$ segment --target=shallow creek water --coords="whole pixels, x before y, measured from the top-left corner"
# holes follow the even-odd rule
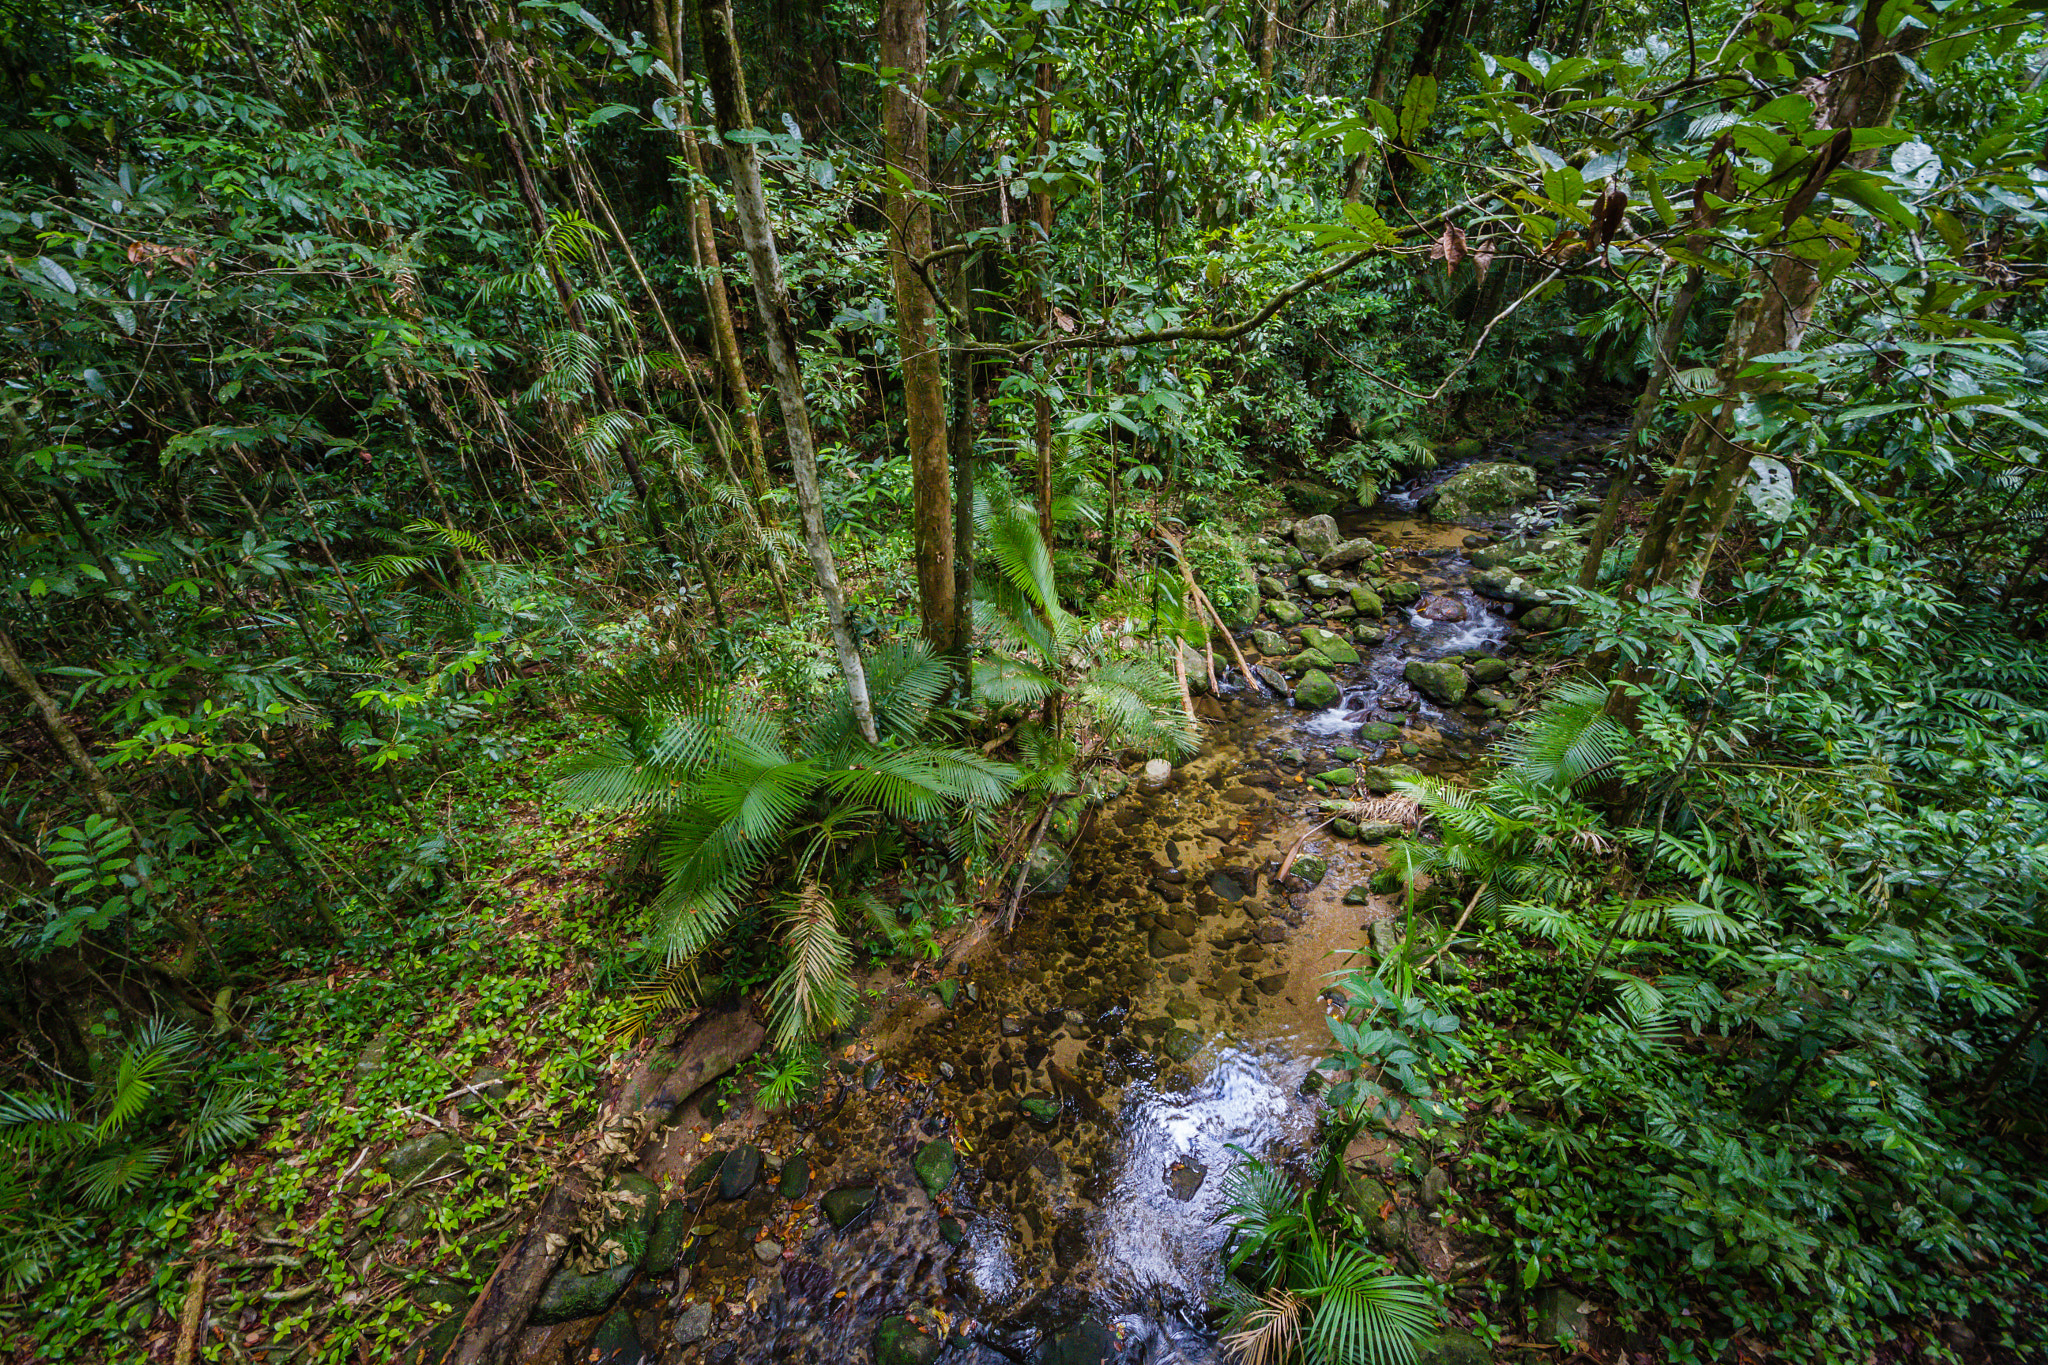
[[[758,1186],[725,1204],[706,1188],[690,1264],[676,1281],[642,1286],[641,1338],[652,1361],[866,1362],[880,1320],[903,1313],[951,1334],[950,1365],[1098,1361],[1109,1346],[1130,1362],[1219,1362],[1207,1305],[1218,1268],[1226,1174],[1242,1153],[1300,1153],[1312,1138],[1316,1106],[1301,1081],[1328,1046],[1321,992],[1392,902],[1343,905],[1344,892],[1366,882],[1385,852],[1317,831],[1300,848],[1329,865],[1317,886],[1272,881],[1286,850],[1321,818],[1306,776],[1337,765],[1327,750],[1344,745],[1435,772],[1462,768],[1488,737],[1483,715],[1444,713],[1400,681],[1406,661],[1497,647],[1510,629],[1498,606],[1466,590],[1465,529],[1422,522],[1400,495],[1344,526],[1391,549],[1387,571],[1463,608],[1463,620],[1441,621],[1390,605],[1387,640],[1340,673],[1344,702],[1318,714],[1231,688],[1204,702],[1206,745],[1161,791],[1132,788],[1100,809],[1076,849],[1071,883],[1060,895],[1027,901],[1014,932],[941,972],[956,985],[950,1006],[928,990],[840,1042],[821,1100],[759,1121],[749,1138],[769,1156]],[[934,1200],[912,1172],[912,1154],[936,1136],[958,1148],[960,1174]],[[820,1213],[820,1197],[838,1188],[874,1186],[874,1209],[840,1232]],[[1358,725],[1377,719],[1405,727],[1393,744],[1360,743]],[[800,1160],[809,1167],[805,1194],[782,1198],[777,1172]],[[677,1175],[723,1144],[676,1151],[663,1164]]]

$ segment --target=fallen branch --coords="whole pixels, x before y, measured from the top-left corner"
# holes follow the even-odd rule
[[[1473,894],[1443,944],[1415,969],[1418,973],[1428,968],[1445,952],[1449,950],[1450,946],[1464,926],[1479,900],[1487,888],[1488,883],[1482,882]]]
[[[207,1262],[202,1260],[192,1269],[180,1315],[178,1339],[173,1358],[174,1365],[194,1365],[206,1298],[206,1283],[210,1268]]]
[[[670,1116],[697,1090],[757,1050],[766,1039],[766,1032],[745,1006],[700,1018],[679,1050],[679,1061],[661,1085],[634,1113],[613,1113],[601,1127],[595,1148],[566,1171],[549,1191],[528,1226],[510,1246],[478,1294],[443,1359],[451,1365],[503,1365],[510,1360],[536,1303],[564,1258],[583,1206],[604,1187],[614,1169],[650,1146]]]

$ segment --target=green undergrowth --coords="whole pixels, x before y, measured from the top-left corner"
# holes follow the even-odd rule
[[[1428,1131],[1425,1144],[1453,1161],[1458,1172],[1443,1223],[1494,1253],[1479,1297],[1494,1325],[1513,1324],[1547,1286],[1579,1292],[1607,1311],[1631,1349],[1668,1361],[1720,1361],[1741,1340],[1768,1345],[1775,1359],[1833,1362],[1891,1358],[1901,1347],[1948,1359],[1929,1329],[1944,1321],[1970,1322],[1984,1344],[2030,1358],[2045,1347],[2041,1266],[2048,1263],[2048,1194],[2026,1149],[1990,1136],[1966,1092],[1927,1094],[1914,1144],[1885,1143],[1867,1114],[1859,1126],[1853,1101],[1830,1113],[1803,1106],[1762,1111],[1743,1056],[1770,1046],[1769,1039],[1696,1034],[1682,1025],[1647,1030],[1615,1012],[1573,1010],[1588,958],[1494,925],[1464,941],[1475,970],[1460,983],[1431,985],[1431,999],[1459,1017],[1468,1054],[1439,1077],[1465,1122]]]
[[[301,1363],[384,1359],[479,1285],[527,1209],[597,1114],[625,1003],[611,832],[555,805],[545,776],[564,731],[551,717],[529,717],[506,739],[504,761],[477,763],[404,791],[407,810],[381,789],[300,815],[297,830],[341,884],[358,887],[338,907],[349,934],[336,946],[283,954],[284,979],[252,987],[232,1008],[242,1037],[209,1040],[261,1074],[260,1132],[223,1159],[181,1167],[62,1247],[42,1285],[4,1308],[5,1346],[23,1360],[114,1361],[167,1353],[195,1264],[208,1263],[211,1331],[200,1358],[231,1361],[266,1343],[302,1343]],[[444,1134],[460,1159],[396,1178],[384,1163],[402,1142]],[[460,1086],[487,1065],[506,1073],[507,1091],[466,1116],[455,1110]]]

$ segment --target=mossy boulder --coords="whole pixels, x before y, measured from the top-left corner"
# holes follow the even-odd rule
[[[673,1269],[689,1232],[693,1215],[690,1204],[683,1200],[673,1200],[666,1204],[657,1215],[648,1234],[645,1250],[641,1260],[641,1269],[648,1274],[663,1274]]]
[[[1330,631],[1315,626],[1304,626],[1300,632],[1305,646],[1319,653],[1332,664],[1345,665],[1356,664],[1361,660],[1354,646],[1346,639]]]
[[[1463,661],[1473,682],[1480,684],[1491,684],[1504,680],[1510,675],[1512,668],[1508,661],[1491,655],[1476,654],[1463,656]]]
[[[1302,856],[1295,859],[1291,869],[1292,875],[1300,877],[1312,887],[1321,883],[1328,871],[1328,864],[1325,859],[1313,856]]]
[[[1506,567],[1484,570],[1474,573],[1468,581],[1472,590],[1482,596],[1515,605],[1540,605],[1548,602],[1548,594]]]
[[[1072,869],[1071,861],[1064,849],[1048,841],[1040,844],[1026,863],[1025,876],[1027,894],[1039,896],[1053,896],[1064,890],[1071,879]]]
[[[1388,764],[1364,769],[1360,775],[1360,784],[1365,790],[1378,794],[1386,794],[1393,791],[1397,782],[1419,780],[1424,774],[1408,764]]]
[[[1297,654],[1279,661],[1283,670],[1291,674],[1300,675],[1312,670],[1328,670],[1336,666],[1336,661],[1319,649],[1305,648]]]
[[[1424,594],[1420,585],[1412,582],[1397,580],[1376,585],[1375,590],[1378,595],[1387,605],[1398,606],[1413,606]]]
[[[1371,540],[1364,537],[1341,541],[1326,553],[1318,557],[1317,567],[1326,572],[1359,563],[1377,554],[1379,547]]]
[[[1272,658],[1284,656],[1288,648],[1285,638],[1276,631],[1261,629],[1252,632],[1251,639],[1256,650],[1265,657]]]
[[[1351,767],[1347,766],[1333,769],[1317,774],[1315,780],[1328,786],[1348,788],[1357,783],[1357,771]]]
[[[1467,522],[1498,515],[1535,498],[1537,491],[1535,471],[1525,466],[1502,463],[1476,463],[1454,474],[1436,489],[1430,501],[1429,516],[1439,522]]]
[[[1341,541],[1334,518],[1326,514],[1307,516],[1293,527],[1293,538],[1296,546],[1306,559],[1316,561],[1336,548]]]
[[[1361,724],[1358,731],[1358,738],[1362,741],[1373,743],[1385,743],[1398,742],[1402,734],[1401,727],[1390,723],[1374,721]]]
[[[1404,667],[1403,678],[1422,696],[1441,706],[1454,707],[1464,703],[1468,685],[1465,673],[1457,663],[1448,660],[1434,661],[1412,660]]]
[[[1300,577],[1306,591],[1315,598],[1326,599],[1347,596],[1351,585],[1321,572],[1306,572]]]
[[[613,1304],[636,1272],[636,1266],[630,1262],[587,1274],[578,1273],[568,1267],[561,1269],[549,1280],[531,1316],[534,1325],[548,1325],[590,1317],[603,1312]]]
[[[1342,700],[1342,689],[1327,672],[1320,669],[1311,668],[1302,677],[1295,687],[1295,705],[1304,710],[1323,710],[1336,705]]]
[[[820,1206],[835,1230],[844,1230],[875,1207],[878,1195],[877,1187],[872,1185],[839,1188],[831,1191],[821,1197]]]
[[[1385,609],[1384,602],[1379,594],[1370,588],[1363,586],[1354,586],[1349,593],[1350,602],[1354,610],[1361,616],[1374,617],[1383,616]]]
[[[1286,598],[1271,598],[1263,604],[1267,616],[1282,627],[1298,626],[1305,618],[1302,609]]]

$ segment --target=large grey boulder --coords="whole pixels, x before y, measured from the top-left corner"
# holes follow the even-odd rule
[[[1306,558],[1317,560],[1333,551],[1340,542],[1340,535],[1334,518],[1325,514],[1305,518],[1296,524],[1293,533],[1295,545]]]
[[[1429,517],[1439,522],[1466,522],[1497,515],[1536,498],[1537,490],[1535,471],[1525,466],[1501,463],[1478,463],[1467,467],[1448,479],[1435,490],[1429,506]]]
[[[1317,566],[1325,572],[1356,564],[1377,554],[1378,546],[1368,538],[1356,538],[1341,542],[1328,552],[1318,557]]]

